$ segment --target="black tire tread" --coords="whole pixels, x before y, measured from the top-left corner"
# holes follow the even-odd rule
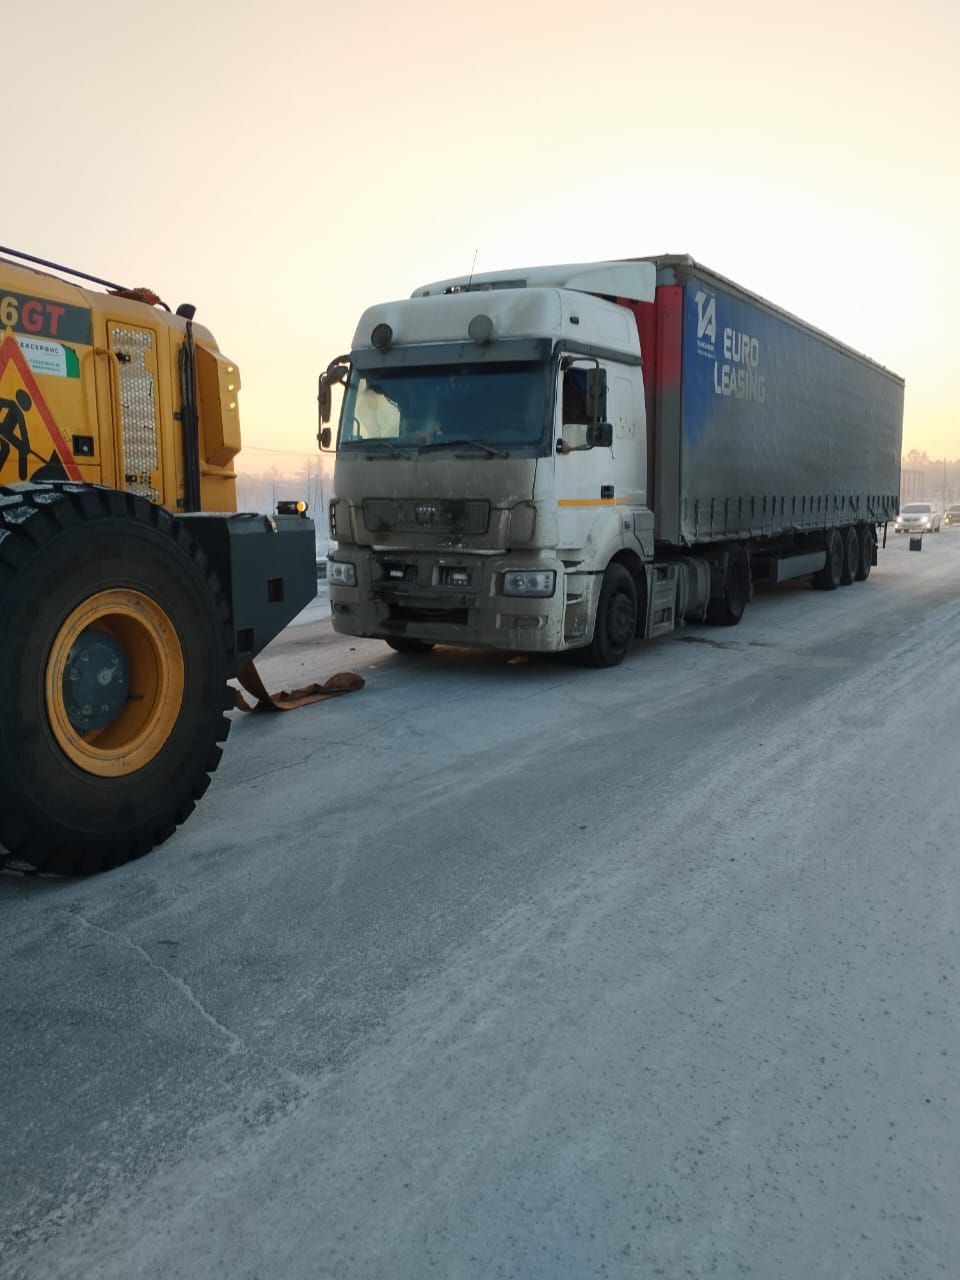
[[[872,567],[872,554],[876,536],[872,525],[866,524],[858,528],[860,551],[860,557],[856,577],[856,581],[865,581],[869,578]]]
[[[722,594],[711,598],[707,605],[706,620],[710,625],[721,626],[737,626],[741,620],[751,597],[752,586],[751,582],[750,559],[746,547],[741,544],[737,544],[729,549]],[[734,565],[743,577],[736,593],[732,593]]]
[[[52,537],[73,526],[105,515],[147,524],[169,538],[188,556],[199,573],[215,605],[223,653],[229,663],[234,653],[234,638],[227,598],[205,555],[181,523],[162,508],[128,492],[74,482],[0,485],[0,606],[18,574]],[[63,875],[92,873],[113,868],[142,856],[171,835],[178,825],[186,820],[205,791],[222,755],[221,745],[229,735],[230,721],[224,713],[233,706],[233,689],[224,681],[214,743],[208,751],[203,771],[191,780],[189,795],[148,836],[97,842],[97,846],[73,846],[69,851],[50,849],[43,842],[43,833],[32,830],[18,815],[15,795],[8,794],[8,785],[0,775],[0,869],[11,863],[27,863],[35,870]]]
[[[626,657],[635,636],[640,604],[636,584],[632,575],[625,564],[615,560],[607,566],[598,600],[592,640],[587,646],[579,651],[582,661],[587,665],[597,668],[607,668],[619,665]],[[632,599],[635,616],[630,638],[625,645],[619,646],[612,642],[606,631],[607,614],[612,597],[623,588]]]
[[[842,541],[841,544],[841,556],[840,567],[834,580],[830,561],[832,548],[841,538],[840,530],[836,528],[828,530],[824,540],[827,557],[827,562],[823,569],[812,575],[811,584],[815,590],[831,591],[839,587],[842,580],[843,564]]]
[[[841,570],[840,585],[849,585],[856,580],[862,554],[860,533],[858,527],[854,525],[848,525],[841,530],[840,535],[843,546],[843,565]]]
[[[435,648],[435,643],[408,637],[398,637],[387,637],[385,643],[398,654],[418,656],[425,655]]]

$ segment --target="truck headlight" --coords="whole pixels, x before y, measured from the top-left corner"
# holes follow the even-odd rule
[[[555,593],[556,575],[554,570],[539,571],[508,571],[503,574],[501,589],[502,594],[506,596],[539,597],[550,597]]]
[[[353,563],[328,560],[327,567],[327,575],[329,584],[334,586],[355,587],[357,583],[356,567]]]

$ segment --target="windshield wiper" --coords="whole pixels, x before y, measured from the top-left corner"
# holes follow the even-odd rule
[[[484,442],[476,440],[463,439],[461,440],[450,440],[430,442],[419,446],[419,452],[434,451],[445,449],[470,447],[482,451],[489,457],[493,458],[497,457],[504,458],[509,457],[508,451],[496,449]]]

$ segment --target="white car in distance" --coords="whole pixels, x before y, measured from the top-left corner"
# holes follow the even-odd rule
[[[895,533],[912,533],[939,532],[941,528],[941,513],[930,503],[922,502],[908,504],[902,507],[895,520],[894,529]]]

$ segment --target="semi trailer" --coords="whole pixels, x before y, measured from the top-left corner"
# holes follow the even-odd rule
[[[171,313],[150,290],[125,288],[82,272],[37,270],[41,260],[0,248],[0,859],[60,873],[97,871],[139,856],[169,835],[191,812],[218,764],[235,696],[229,684],[317,591],[313,523],[299,514],[265,516],[237,513],[235,459],[239,451],[238,370],[186,304]]]
[[[621,663],[634,639],[670,633],[686,619],[733,626],[741,620],[756,582],[806,578],[825,591],[866,579],[877,559],[878,535],[897,512],[904,380],[846,345],[683,254],[485,273],[426,284],[408,299],[378,304],[363,312],[349,354],[333,360],[319,380],[320,447],[336,451],[329,531],[336,544],[328,565],[333,625],[342,634],[381,638],[401,653],[424,653],[440,642],[536,653],[578,649],[598,667]],[[338,429],[331,428],[332,392],[343,387]]]

